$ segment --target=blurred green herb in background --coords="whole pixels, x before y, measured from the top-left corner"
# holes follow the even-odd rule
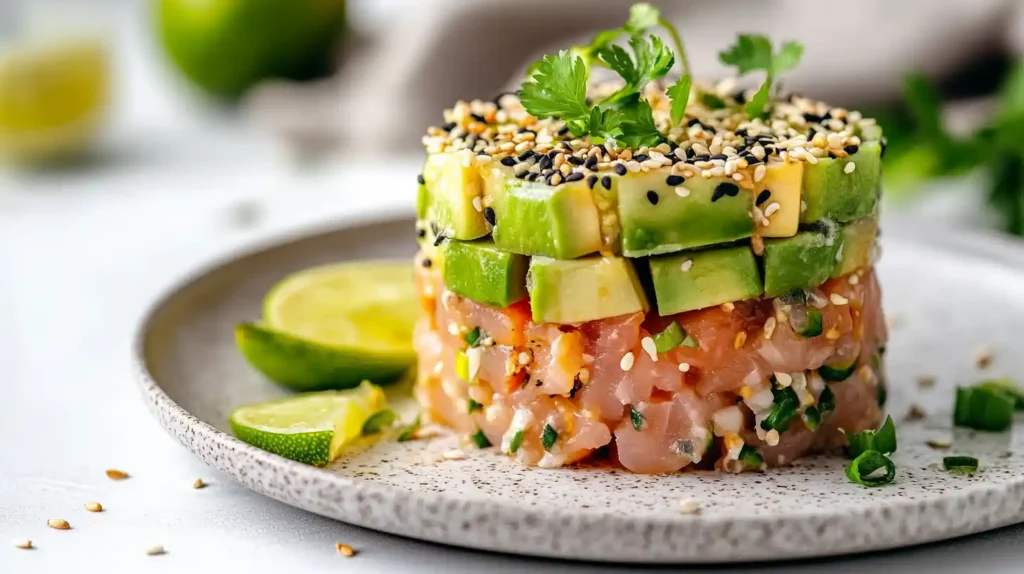
[[[1013,68],[996,96],[998,109],[987,122],[967,136],[956,136],[949,131],[942,118],[942,100],[935,85],[922,75],[916,74],[906,77],[904,89],[905,107],[878,111],[874,115],[886,133],[888,145],[885,161],[887,187],[899,195],[929,179],[962,175],[980,169],[987,177],[987,201],[1002,219],[1004,230],[1015,235],[1024,236],[1024,61]]]

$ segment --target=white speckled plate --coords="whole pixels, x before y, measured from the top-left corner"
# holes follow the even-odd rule
[[[292,505],[339,520],[395,534],[466,547],[561,558],[645,562],[730,562],[818,556],[896,547],[959,536],[1024,521],[1024,452],[1017,434],[976,435],[949,429],[952,387],[987,375],[1024,373],[1019,335],[1024,324],[1024,249],[1018,244],[981,236],[952,236],[888,221],[881,271],[886,306],[893,324],[889,349],[890,409],[898,423],[897,481],[883,488],[865,489],[844,478],[845,460],[817,456],[793,468],[734,476],[714,473],[644,476],[602,469],[527,470],[490,451],[476,452],[468,460],[439,461],[451,438],[432,442],[380,443],[325,470],[297,464],[239,442],[227,432],[227,415],[234,406],[278,396],[283,392],[254,372],[234,349],[232,327],[236,322],[259,317],[261,295],[283,275],[309,266],[349,259],[410,256],[414,249],[412,220],[348,221],[333,229],[268,244],[210,267],[181,283],[156,304],[140,328],[134,354],[143,395],[163,426],[203,460],[256,491]],[[952,452],[980,457],[983,471],[973,479],[949,475],[936,467],[944,453],[925,446],[928,439],[953,439]],[[972,355],[980,345],[991,345],[996,357],[985,373],[978,372]],[[697,498],[702,508],[700,515],[684,515],[677,509],[682,498]],[[912,403],[930,413],[925,422],[901,422]],[[920,375],[936,376],[936,385],[922,390],[916,382]]]

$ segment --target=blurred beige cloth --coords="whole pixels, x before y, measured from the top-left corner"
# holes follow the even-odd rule
[[[489,98],[520,83],[524,68],[541,54],[589,40],[595,30],[617,27],[625,21],[632,0],[423,0],[410,2],[394,15],[384,33],[351,41],[336,77],[314,84],[297,85],[274,83],[259,87],[247,102],[257,121],[289,141],[333,145],[347,157],[383,152],[416,153],[426,126],[442,123],[441,111],[459,99]],[[864,0],[841,2],[802,0],[716,0],[654,1],[681,31],[695,75],[712,80],[728,74],[716,56],[742,32],[764,33],[777,42],[794,39],[806,45],[802,64],[781,78],[787,89],[851,108],[897,99],[904,74],[918,69],[935,78],[961,70],[989,53],[1024,52],[1024,2],[1017,0]]]

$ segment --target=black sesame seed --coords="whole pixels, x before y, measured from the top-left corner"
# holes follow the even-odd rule
[[[885,153],[887,148],[887,141],[884,137],[880,139],[880,158],[884,158]]]
[[[594,171],[598,170],[597,169],[598,160],[597,156],[590,156],[584,163],[584,167],[589,170]]]
[[[471,117],[475,120],[481,123],[487,123],[487,121],[485,117],[481,115],[477,114],[471,114]]]
[[[417,177],[417,181],[419,185],[425,185],[425,179],[423,175],[424,174],[418,174]]]
[[[572,155],[566,156],[566,161],[571,164],[576,166],[583,165],[584,161],[580,158]]]
[[[607,190],[611,190],[612,185],[612,181],[610,176],[606,175],[602,177],[601,182],[602,186]]]
[[[421,263],[424,268],[430,268],[432,265],[432,260],[428,258],[424,258]]]
[[[625,165],[621,163],[617,163],[616,165],[615,163],[614,169],[615,173],[621,176],[625,176],[627,172],[627,169]]]
[[[518,179],[524,179],[531,173],[527,171],[523,171],[514,175]]]
[[[571,144],[567,141],[562,141],[560,144],[562,148],[568,151],[572,153],[573,149],[573,148]]]
[[[696,153],[692,147],[688,148],[687,147],[685,154],[687,158],[691,159],[695,157],[695,153]]]
[[[640,153],[642,154],[637,154],[633,155],[633,160],[640,162],[646,161],[646,160],[650,159],[649,155]]]
[[[454,122],[450,122],[445,124],[440,128],[446,132],[450,132],[458,125]]]
[[[532,150],[527,150],[518,156],[518,160],[521,162],[526,161],[532,158],[536,153]]]
[[[741,137],[747,137],[747,130],[744,128],[740,128],[735,131],[735,134]]]
[[[488,224],[489,224],[493,227],[496,221],[496,215],[494,209],[491,207],[486,207],[483,212],[484,217]]]
[[[725,154],[715,154],[710,157],[710,160],[725,160],[729,157]]]
[[[527,181],[534,182],[541,176],[539,173],[530,171],[526,177]]]
[[[750,136],[746,136],[744,140],[747,146],[751,146],[759,142],[759,138]]]
[[[856,145],[848,145],[843,148],[846,153],[850,155],[856,154],[859,150],[859,147]]]
[[[734,98],[738,104],[742,104],[741,105],[746,103],[746,97],[744,91],[740,90],[734,94]]]
[[[593,189],[597,183],[599,179],[597,175],[590,175],[587,179],[587,184],[590,189]]]
[[[501,164],[508,167],[512,167],[516,165],[517,161],[515,157],[511,156],[507,156],[501,159]]]
[[[715,202],[727,195],[733,197],[737,195],[740,189],[735,184],[723,182],[716,187],[713,193],[711,201]]]
[[[807,122],[812,123],[819,123],[826,119],[825,116],[816,115],[816,114],[805,113],[803,116]]]
[[[681,185],[685,181],[683,177],[678,175],[671,175],[666,178],[666,183],[668,186],[675,187]]]
[[[522,127],[516,132],[520,134],[529,133],[533,133],[536,135],[532,130],[526,127]]]
[[[435,247],[439,246],[441,243],[447,239],[443,234],[437,234],[434,240],[433,245]]]
[[[766,202],[771,196],[770,190],[766,189],[761,191],[758,196],[756,200],[756,205],[759,206]]]
[[[424,238],[426,235],[426,229],[421,228],[417,228],[417,236],[420,238]]]
[[[657,205],[659,201],[659,197],[657,193],[652,190],[647,190],[646,196],[649,202],[653,205]]]
[[[692,118],[687,123],[688,127],[691,127],[699,124],[703,126],[703,124],[701,124],[700,120],[696,118]]]
[[[542,155],[538,163],[539,168],[543,171],[551,168],[553,163],[552,158],[547,155]]]
[[[565,183],[579,181],[584,179],[584,174],[580,172],[573,172],[564,178]]]
[[[711,156],[706,154],[701,154],[703,155],[698,155],[694,156],[693,160],[696,162],[709,161],[711,160]]]

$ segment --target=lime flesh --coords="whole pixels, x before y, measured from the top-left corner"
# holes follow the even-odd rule
[[[345,391],[331,391],[308,394],[240,407],[231,414],[229,421],[233,432],[240,440],[286,458],[317,466],[327,465],[338,457],[345,446],[360,436],[365,422],[374,414],[386,406],[385,394],[378,386],[365,382],[358,387]]]

